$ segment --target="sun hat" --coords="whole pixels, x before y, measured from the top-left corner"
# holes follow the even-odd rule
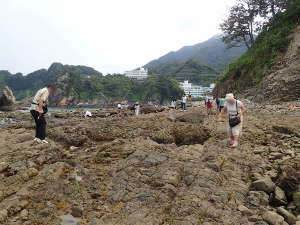
[[[225,100],[228,101],[233,100],[234,99],[234,95],[231,93],[227,94],[226,95]]]

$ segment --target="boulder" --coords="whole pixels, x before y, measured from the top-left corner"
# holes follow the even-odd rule
[[[263,191],[267,193],[269,193],[273,192],[275,188],[275,184],[274,183],[271,179],[270,177],[265,177],[263,178],[253,182],[251,185],[251,188],[252,190]]]
[[[176,121],[182,122],[195,123],[203,123],[205,117],[206,116],[202,114],[199,112],[193,112],[191,113],[187,113],[181,116],[178,116],[176,119]]]
[[[294,225],[297,219],[296,218],[292,213],[288,211],[284,208],[283,207],[279,207],[277,210],[278,213],[285,218],[285,220],[289,223],[287,224]]]
[[[16,100],[14,95],[13,94],[12,90],[7,86],[3,89],[1,96],[0,94],[0,110],[5,111],[12,111],[16,109]]]
[[[293,198],[294,204],[298,207],[300,207],[300,191],[295,191],[297,192],[293,193]]]
[[[287,199],[285,193],[281,188],[276,186],[273,194],[272,195],[271,200],[273,205],[277,206],[286,205],[287,203]]]
[[[284,217],[283,217],[279,215],[276,212],[268,211],[267,212],[263,214],[262,218],[271,225],[282,225],[282,224],[284,221]]]

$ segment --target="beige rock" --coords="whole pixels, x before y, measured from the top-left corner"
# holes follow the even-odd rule
[[[249,209],[243,205],[239,205],[238,208],[239,211],[244,215],[253,215],[253,212]]]
[[[282,224],[284,221],[284,217],[283,217],[279,215],[276,212],[268,211],[267,212],[263,214],[262,218],[267,222],[272,225],[282,225]]]
[[[9,165],[7,164],[9,163],[4,162],[0,162],[0,172],[2,172],[6,169],[7,169]]]
[[[8,215],[8,212],[5,208],[4,210],[0,210],[0,222],[3,223],[6,219]]]
[[[277,204],[282,205],[287,204],[287,199],[285,193],[280,187],[276,186],[274,192],[274,196],[273,194],[274,198],[273,201]]]
[[[296,220],[296,218],[293,214],[282,207],[279,207],[277,210],[278,213],[285,218],[286,222],[288,222],[288,224],[295,224]]]
[[[269,193],[273,192],[275,188],[275,184],[274,183],[271,179],[270,177],[267,177],[263,178],[259,180],[253,182],[251,186],[251,189],[259,191],[264,191],[268,193]]]

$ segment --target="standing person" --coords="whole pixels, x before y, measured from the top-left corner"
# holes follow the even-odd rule
[[[219,112],[223,111],[222,110],[225,106],[225,99],[223,98],[218,98],[219,102]]]
[[[217,110],[221,109],[220,108],[219,106],[220,102],[220,98],[218,97],[216,98],[216,102]]]
[[[182,100],[182,110],[185,111],[186,111],[187,97],[186,95],[183,95]]]
[[[235,99],[233,94],[231,93],[226,95],[225,99],[226,103],[225,107],[223,108],[219,115],[220,116],[224,115],[227,112],[229,116],[228,132],[229,140],[229,147],[234,148],[238,147],[239,141],[239,139],[242,133],[243,115],[246,110],[246,109],[242,102],[238,100]]]
[[[205,105],[206,103],[207,114],[208,116],[211,115],[213,106],[213,100],[207,97],[206,101]]]
[[[136,102],[135,106],[134,107],[135,111],[135,115],[138,116],[140,113],[140,107],[139,102]]]
[[[54,93],[56,89],[54,85],[48,85],[48,86],[39,90],[36,94],[33,100],[30,108],[30,112],[35,122],[36,126],[36,134],[34,140],[40,143],[49,143],[45,140],[46,134],[46,121],[44,115],[48,112],[46,102],[48,99],[49,95]]]
[[[171,109],[176,110],[176,104],[175,100],[172,100],[171,103]]]

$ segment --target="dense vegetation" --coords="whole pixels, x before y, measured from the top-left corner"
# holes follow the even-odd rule
[[[13,90],[15,95],[16,95],[17,99],[21,99],[27,96],[32,96],[36,90],[48,84],[53,83],[61,76],[68,71],[79,73],[84,77],[94,75],[98,76],[102,76],[102,74],[92,68],[84,66],[80,66],[64,65],[60,63],[53,63],[48,70],[44,69],[41,69],[24,76],[20,73],[16,74],[12,74],[7,71],[0,71],[0,86],[1,90],[6,84]]]
[[[245,45],[239,47],[228,49],[222,40],[222,35],[217,35],[204,42],[190,46],[186,46],[175,52],[171,52],[163,56],[156,60],[154,60],[145,65],[144,67],[155,70],[165,65],[163,64],[176,63],[184,63],[189,60],[192,60],[200,64],[208,65],[213,68],[219,72],[223,72],[229,64],[237,59],[247,50]]]
[[[188,60],[187,62],[181,63],[174,62],[170,63],[161,64],[154,69],[150,69],[150,72],[167,75],[168,76],[180,81],[188,80],[193,83],[198,84],[205,86],[209,86],[212,83],[214,83],[219,73],[208,65],[203,65],[193,60]]]
[[[120,74],[102,76],[102,74],[92,68],[83,66],[77,66],[63,65],[59,63],[55,63],[50,66],[48,70],[42,69],[34,72],[25,76],[21,74],[11,74],[7,71],[0,71],[0,88],[2,88],[6,85],[10,86],[14,92],[18,100],[22,99],[29,96],[33,96],[36,91],[50,83],[56,83],[60,90],[63,96],[74,96],[77,102],[89,102],[95,99],[103,99],[107,101],[112,100],[147,101],[149,100],[163,102],[168,99],[179,98],[183,93],[177,81],[167,76],[153,74],[146,80],[144,82],[131,80]]]
[[[233,79],[234,83],[232,89],[239,91],[258,85],[264,76],[269,73],[273,65],[275,64],[277,57],[285,51],[290,41],[290,35],[292,31],[300,22],[300,0],[295,1],[290,1],[288,9],[275,15],[264,27],[262,32],[260,33],[255,42],[248,52],[236,61],[230,65],[228,70],[219,79],[218,86],[221,86],[227,79]]]
[[[139,101],[157,101],[162,104],[165,100],[176,99],[180,98],[184,92],[180,89],[177,81],[166,76],[160,75],[151,75],[144,81],[138,81],[129,79],[122,75],[115,74],[115,75],[85,77],[80,75],[79,73],[72,72],[62,78],[63,80],[62,85],[68,84],[64,89],[66,95],[74,95],[78,101],[86,102],[90,100],[99,98],[120,100]]]

